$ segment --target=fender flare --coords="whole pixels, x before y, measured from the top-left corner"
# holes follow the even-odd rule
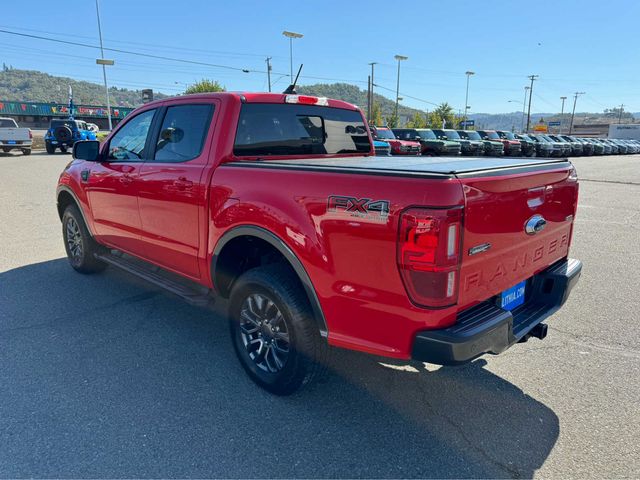
[[[229,241],[241,236],[252,236],[260,239],[266,242],[278,250],[289,263],[302,283],[304,289],[310,302],[316,323],[319,329],[321,336],[326,338],[328,335],[328,331],[325,318],[316,292],[309,276],[302,263],[291,249],[281,238],[264,228],[252,225],[242,225],[225,232],[216,244],[213,253],[211,267],[212,280],[215,288],[215,276],[217,260],[220,253]]]
[[[77,207],[88,230],[92,237],[94,236],[94,232],[91,231],[91,227],[87,220],[87,219],[83,210],[82,205],[74,191],[69,187],[65,185],[59,185],[56,190],[56,204],[59,205],[59,197],[62,192],[68,193],[72,198]],[[60,219],[62,220],[62,216],[58,209]]]

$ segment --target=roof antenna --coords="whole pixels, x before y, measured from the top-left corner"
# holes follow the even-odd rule
[[[300,74],[303,67],[303,64],[301,64],[298,71],[294,81],[283,93],[284,94],[296,94],[296,85]]]

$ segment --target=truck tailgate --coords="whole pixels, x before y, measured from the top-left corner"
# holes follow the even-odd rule
[[[30,140],[29,129],[27,128],[0,128],[0,141],[6,142],[11,141],[25,141]]]
[[[458,305],[465,308],[494,296],[527,279],[562,258],[567,257],[572,231],[573,219],[577,205],[578,185],[570,162],[558,162],[524,172],[516,173],[490,172],[461,174],[457,176],[462,183],[466,201]],[[529,222],[529,233],[526,227]]]

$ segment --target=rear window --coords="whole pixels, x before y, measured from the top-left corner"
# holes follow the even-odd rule
[[[244,104],[241,109],[234,147],[234,154],[240,156],[296,155],[367,153],[371,150],[368,133],[361,114],[357,111],[318,106],[283,104]]]
[[[10,119],[0,119],[0,128],[13,128],[17,126],[14,120]]]
[[[385,129],[376,129],[378,139],[387,139],[391,140],[396,138],[394,134],[391,130]]]

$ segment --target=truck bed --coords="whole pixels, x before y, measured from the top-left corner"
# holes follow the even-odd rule
[[[241,161],[228,163],[225,165],[260,168],[278,168],[296,170],[325,171],[393,176],[445,177],[490,176],[520,172],[524,172],[566,167],[568,163],[567,159],[522,158],[514,157],[505,158],[449,157],[412,157],[408,158],[388,157],[341,157],[339,158]]]

